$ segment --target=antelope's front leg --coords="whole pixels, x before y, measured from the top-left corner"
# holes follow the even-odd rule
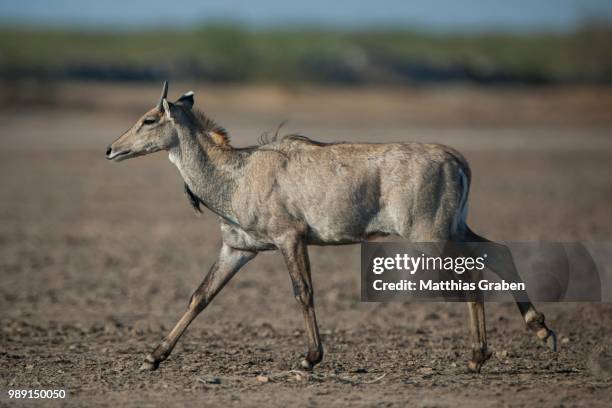
[[[301,367],[305,369],[310,370],[323,359],[323,348],[321,342],[314,308],[313,293],[309,261],[306,242],[299,236],[292,236],[280,243],[279,247],[284,257],[292,282],[295,297],[302,310],[305,321],[308,339],[308,350],[304,358],[301,362]]]
[[[189,325],[197,316],[212,300],[215,296],[235,274],[241,267],[256,256],[255,252],[239,250],[230,247],[224,244],[220,252],[218,260],[213,265],[201,284],[192,295],[186,312],[182,316],[170,332],[155,349],[152,353],[147,356],[140,370],[154,370],[158,367],[160,362],[164,361],[170,354],[181,336]]]

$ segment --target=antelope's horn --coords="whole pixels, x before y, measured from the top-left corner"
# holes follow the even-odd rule
[[[163,109],[163,105],[162,101],[167,98],[168,88],[168,81],[164,81],[164,82],[161,95],[158,104],[157,108],[161,110]]]

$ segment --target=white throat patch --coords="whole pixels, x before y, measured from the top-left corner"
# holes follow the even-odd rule
[[[169,161],[178,167],[179,163],[179,158],[180,153],[174,150],[169,150],[168,157]]]

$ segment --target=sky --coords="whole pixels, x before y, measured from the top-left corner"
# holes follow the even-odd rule
[[[0,21],[3,25],[56,26],[70,26],[82,28],[133,29],[164,26],[187,27],[204,22],[232,22],[254,27],[319,25],[340,28],[354,28],[389,25],[437,31],[478,31],[497,30],[518,32],[543,30],[548,31],[568,31],[577,27],[584,19],[595,17],[612,19],[612,0],[382,0],[368,1],[326,0],[218,0],[214,1],[204,0],[96,0],[0,0]]]

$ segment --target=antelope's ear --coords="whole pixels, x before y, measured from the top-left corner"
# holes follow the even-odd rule
[[[180,97],[175,103],[178,105],[180,105],[189,109],[193,109],[192,108],[194,104],[194,93],[193,91],[189,91]]]
[[[164,98],[162,101],[163,110],[164,114],[168,119],[172,119],[171,112],[171,110],[169,102]]]

